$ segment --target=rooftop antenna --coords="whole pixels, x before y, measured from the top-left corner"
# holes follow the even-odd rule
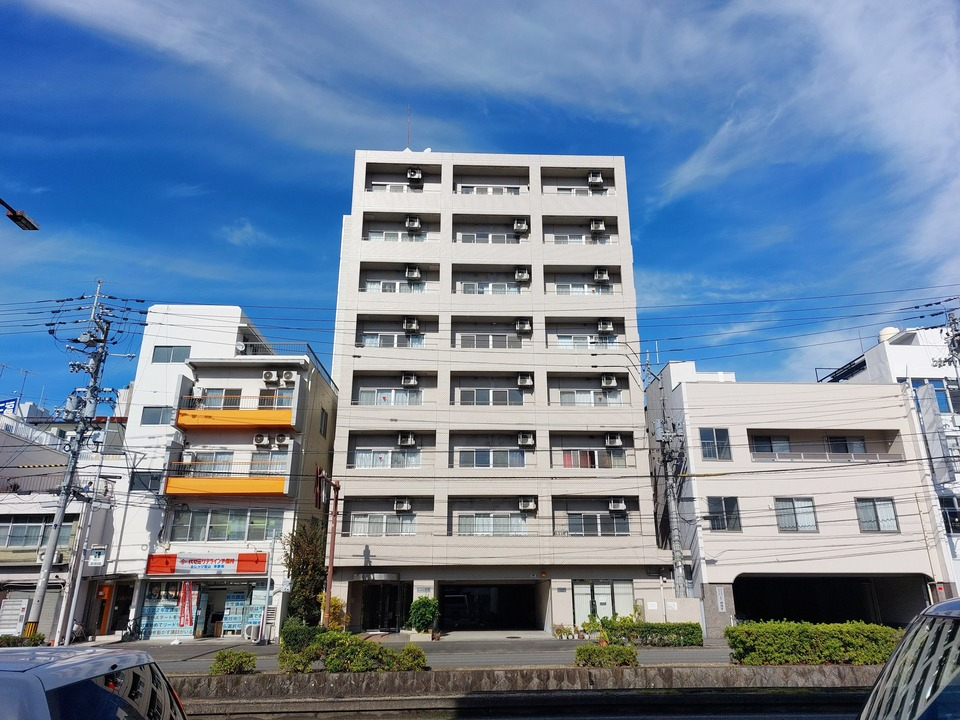
[[[411,107],[412,106],[408,105],[408,111],[407,134],[407,141],[406,146],[408,150],[411,148]]]

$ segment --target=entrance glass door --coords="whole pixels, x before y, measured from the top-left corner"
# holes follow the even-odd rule
[[[405,621],[410,602],[412,588],[410,583],[365,583],[363,587],[361,614],[361,624],[363,629],[390,632],[398,632]]]

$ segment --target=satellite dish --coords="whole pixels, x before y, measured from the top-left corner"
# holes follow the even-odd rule
[[[426,153],[428,153],[432,152],[432,148],[428,147],[429,148],[425,148],[423,152]]]
[[[241,353],[244,352],[246,347],[244,342],[237,342],[235,346],[236,350]]]

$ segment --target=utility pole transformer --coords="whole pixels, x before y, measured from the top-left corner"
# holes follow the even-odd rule
[[[75,436],[69,446],[69,457],[66,471],[59,490],[59,501],[46,545],[36,588],[23,632],[23,636],[30,637],[36,634],[68,504],[74,492],[77,469],[80,456],[100,401],[101,383],[105,361],[108,353],[107,346],[111,324],[100,302],[100,281],[91,311],[89,329],[71,341],[84,347],[67,347],[88,355],[87,362],[70,362],[70,372],[87,372],[90,378],[85,389],[85,397],[80,399],[82,406],[77,409]]]

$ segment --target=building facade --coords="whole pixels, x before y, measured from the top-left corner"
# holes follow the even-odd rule
[[[723,628],[739,619],[786,619],[820,621],[861,620],[895,625],[905,623],[930,602],[948,595],[951,569],[923,447],[923,438],[913,397],[907,386],[799,383],[737,383],[732,373],[698,372],[693,362],[669,363],[646,388],[651,435],[660,438],[650,455],[660,497],[665,493],[664,466],[675,475],[678,487],[681,535],[690,559],[692,593],[703,601],[707,637],[721,637]],[[675,462],[660,462],[665,454]]]
[[[662,620],[661,579],[671,560],[656,544],[646,459],[642,386],[636,373],[638,338],[624,158],[359,151],[356,156],[352,207],[343,224],[333,374],[342,395],[333,470],[342,487],[342,516],[335,547],[334,594],[346,599],[355,628],[395,630],[402,626],[411,601],[420,595],[439,598],[442,628],[549,628],[552,623],[581,623],[591,614],[631,613],[638,604]]]

